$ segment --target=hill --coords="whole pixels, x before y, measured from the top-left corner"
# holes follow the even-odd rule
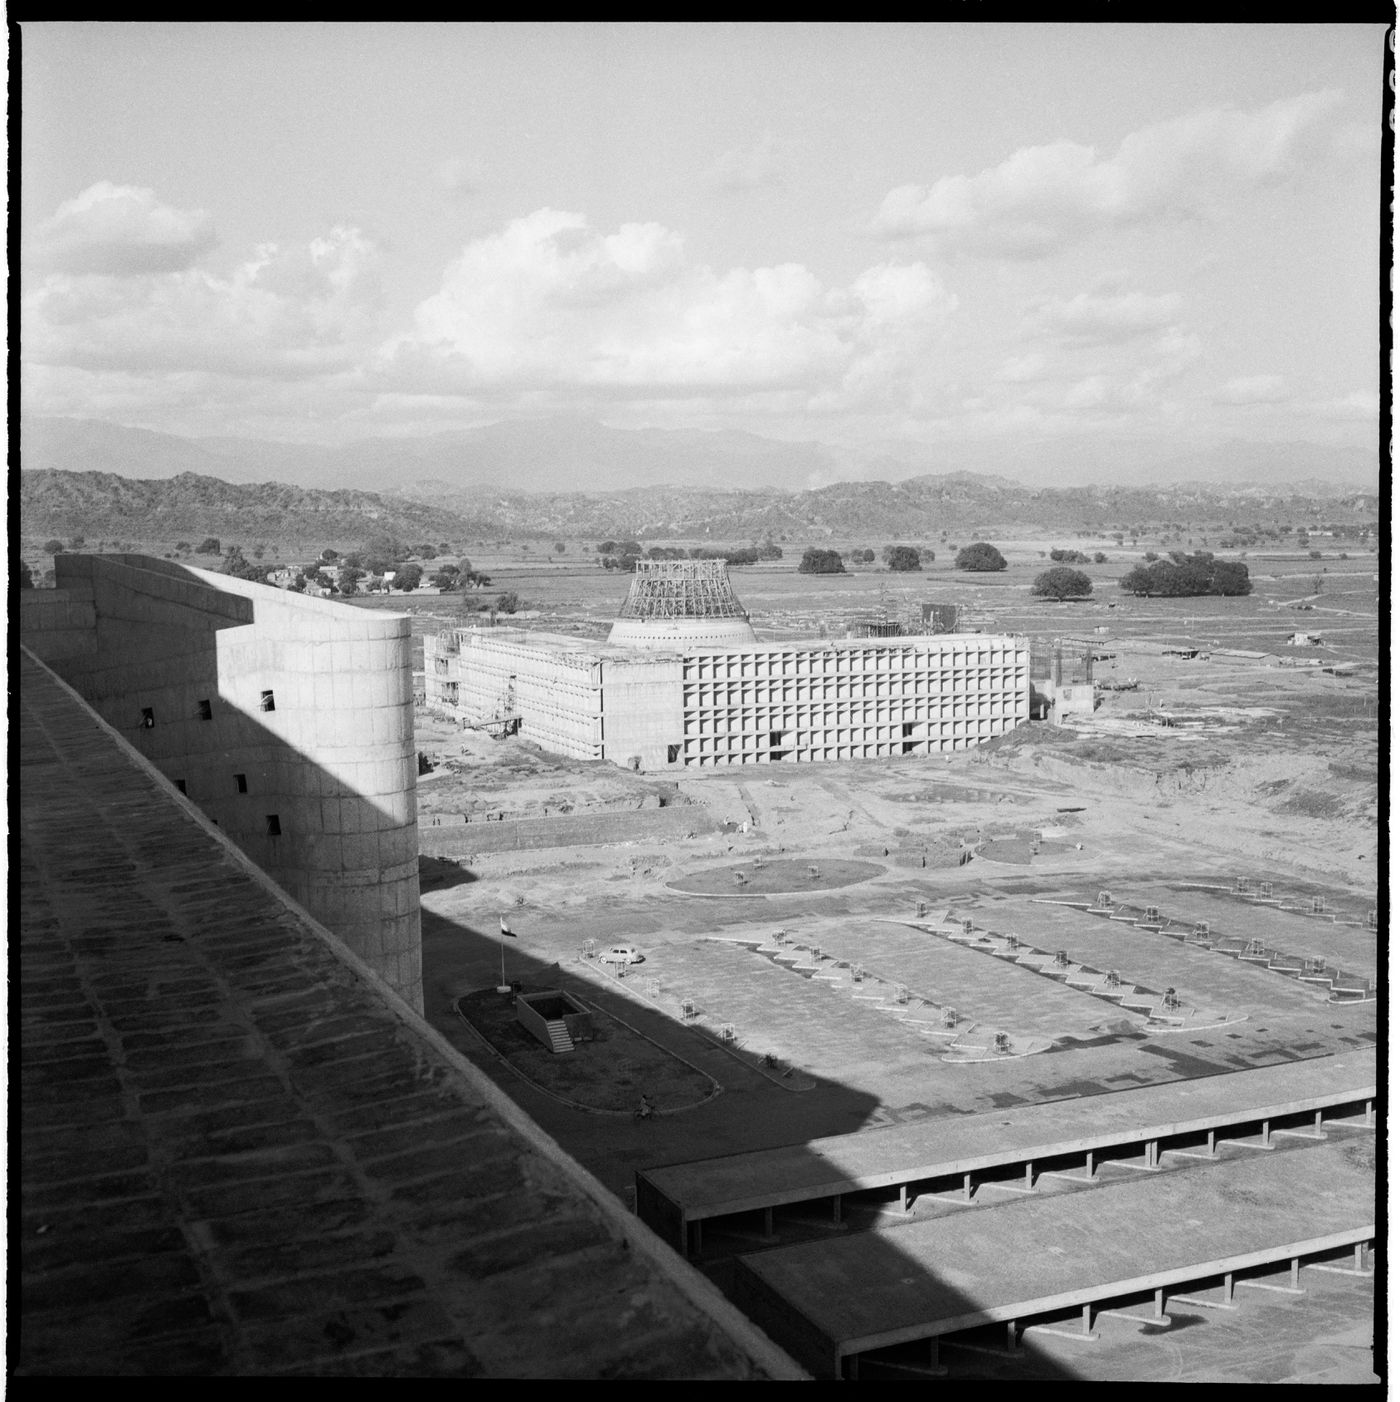
[[[499,533],[498,524],[482,517],[469,519],[440,507],[353,490],[321,491],[277,483],[237,484],[187,472],[165,480],[136,480],[111,473],[44,470],[22,473],[19,479],[20,526],[23,538],[73,537],[189,538],[193,544],[207,535],[246,541],[254,537],[288,540],[360,539],[372,533],[388,532],[410,542],[469,539]]]
[[[1291,492],[1229,491],[1203,487],[1148,490],[1098,487],[1036,490],[1002,479],[960,473],[890,482],[846,482],[809,491],[636,488],[617,492],[535,493],[468,490],[430,479],[381,493],[313,489],[273,482],[243,485],[187,472],[166,480],[136,480],[110,473],[43,470],[20,474],[21,535],[31,541],[49,537],[200,539],[209,534],[239,540],[355,542],[382,530],[409,542],[461,543],[510,539],[712,539],[721,544],[760,539],[851,542],[864,539],[929,542],[1022,535],[1135,533],[1136,528],[1172,521],[1184,530],[1227,523],[1282,522],[1292,527],[1378,519],[1378,497],[1364,494],[1336,500]]]

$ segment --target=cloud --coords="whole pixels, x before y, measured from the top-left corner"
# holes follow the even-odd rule
[[[1046,299],[1034,305],[1026,315],[1027,329],[1075,342],[1107,344],[1150,335],[1172,325],[1181,310],[1181,297],[1173,293],[1151,296],[1138,292],[1109,295],[1085,292],[1068,299]]]
[[[1005,359],[993,378],[1004,383],[1013,384],[1034,382],[1044,377],[1048,364],[1046,356],[1038,352],[1032,352],[1027,354],[1010,356]]]
[[[445,271],[439,292],[418,306],[413,331],[386,344],[375,371],[387,390],[433,394],[587,390],[631,396],[741,395],[787,390],[824,393],[875,375],[879,366],[892,374],[946,318],[956,303],[924,264],[887,264],[865,271],[847,288],[827,288],[800,264],[720,272],[688,260],[681,237],[657,223],[625,224],[611,234],[596,230],[582,215],[544,208],[468,245]]]
[[[1228,108],[1209,109],[1145,128],[1126,137],[1113,156],[1101,160],[1094,148],[1067,141],[1020,149],[999,165],[972,176],[947,176],[928,186],[909,184],[888,192],[873,220],[874,232],[887,237],[933,236],[946,246],[978,253],[1040,258],[1101,228],[1209,217],[1241,188],[1276,182],[1325,149],[1323,126],[1343,95],[1331,90],[1282,100],[1249,114]]]
[[[1279,404],[1292,397],[1282,376],[1266,374],[1233,378],[1220,387],[1215,396],[1215,403],[1234,405]]]
[[[100,181],[59,207],[55,215],[38,227],[26,253],[43,268],[74,275],[93,274],[122,277],[181,271],[190,267],[217,242],[211,216],[203,210],[180,210],[158,202],[153,191]]]
[[[782,172],[775,139],[771,131],[767,131],[752,147],[730,149],[723,153],[703,176],[703,183],[713,190],[721,192],[735,192],[782,184]]]
[[[29,363],[143,374],[210,371],[261,378],[297,378],[348,367],[373,345],[379,333],[378,249],[355,229],[339,228],[302,246],[262,245],[226,278],[193,268],[146,275],[52,272],[20,303],[25,357]]]

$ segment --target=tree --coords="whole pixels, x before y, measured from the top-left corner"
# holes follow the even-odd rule
[[[1094,562],[1100,564],[1107,563],[1108,557],[1104,552],[1100,551],[1094,553]]]
[[[399,566],[395,573],[393,584],[394,588],[404,592],[412,591],[418,588],[422,580],[423,574],[422,567],[416,563],[409,562]]]
[[[64,552],[64,546],[62,540],[55,538],[51,538],[44,543],[43,549],[46,554],[52,555],[56,555]]]
[[[555,553],[562,554],[566,552],[566,544],[562,541],[556,541],[554,544],[554,549]]]
[[[499,595],[496,605],[498,612],[510,615],[516,614],[521,602],[518,594],[514,591],[507,591]]]
[[[221,573],[234,577],[260,582],[265,582],[266,570],[262,566],[251,563],[244,556],[240,546],[235,544],[230,546],[220,570]]]
[[[779,560],[783,558],[783,550],[770,540],[757,547],[756,552],[758,560]]]
[[[1205,595],[1242,596],[1250,594],[1253,586],[1248,574],[1248,567],[1243,562],[1218,560],[1207,552],[1199,552],[1194,556],[1179,560],[1158,560],[1148,565],[1137,566],[1119,579],[1120,588],[1139,596],[1192,597]]]
[[[916,547],[897,545],[886,546],[882,553],[885,563],[891,571],[901,572],[921,571],[919,551]]]
[[[463,581],[462,573],[457,566],[444,564],[431,576],[430,581],[440,592],[449,592],[459,587]]]
[[[1058,566],[1042,573],[1035,578],[1031,590],[1032,595],[1057,600],[1087,597],[1092,594],[1093,586],[1089,578],[1081,571],[1064,566]]]
[[[1089,562],[1089,556],[1077,550],[1051,549],[1048,557],[1055,562],[1065,564],[1080,564]]]
[[[599,554],[607,556],[615,556],[618,551],[618,543],[613,540],[607,540],[597,545],[596,549]]]
[[[358,592],[358,583],[364,576],[364,571],[358,567],[346,565],[339,570],[336,579],[336,586],[340,594],[344,596],[352,596]]]
[[[335,564],[340,558],[340,553],[332,548],[326,548],[322,552],[319,558],[322,563],[329,564]]]
[[[218,555],[223,554],[220,539],[213,537],[207,537],[195,548],[195,553],[199,555]]]
[[[840,556],[836,551],[819,549],[810,547],[805,550],[798,567],[798,572],[806,574],[840,574],[846,572]]]
[[[954,562],[957,569],[975,572],[998,572],[1006,569],[1008,563],[998,550],[988,542],[974,542],[959,551]]]

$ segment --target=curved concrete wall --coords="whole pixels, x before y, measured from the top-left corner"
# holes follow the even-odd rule
[[[643,650],[683,651],[705,647],[722,648],[750,646],[757,643],[756,636],[749,622],[743,618],[649,619],[620,618],[613,623],[608,640],[612,644]]]
[[[339,936],[416,1008],[421,1008],[421,963],[410,625],[408,617],[361,610],[144,557],[59,555],[56,560],[58,591],[23,615],[24,640],[292,896]]]

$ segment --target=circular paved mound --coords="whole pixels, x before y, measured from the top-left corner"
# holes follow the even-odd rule
[[[755,863],[751,862],[694,872],[667,883],[668,888],[682,893],[715,896],[758,896],[838,889],[883,874],[885,869],[877,863],[834,859],[777,859]]]

